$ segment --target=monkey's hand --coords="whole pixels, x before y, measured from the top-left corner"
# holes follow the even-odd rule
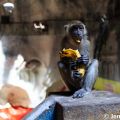
[[[80,64],[84,64],[87,65],[89,61],[89,57],[86,55],[81,55],[80,59],[79,57],[77,61],[78,65]]]
[[[82,78],[82,76],[79,71],[75,70],[73,71],[72,69],[71,74],[72,79],[77,80],[83,79]]]
[[[79,98],[83,97],[91,91],[88,91],[83,88],[79,90],[74,93],[72,97],[75,98]]]

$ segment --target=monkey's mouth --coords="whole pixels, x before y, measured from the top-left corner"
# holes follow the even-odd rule
[[[80,44],[81,40],[78,39],[74,41],[77,42],[75,43]]]

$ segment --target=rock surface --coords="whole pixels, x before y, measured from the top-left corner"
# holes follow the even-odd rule
[[[56,119],[59,120],[111,120],[115,117],[118,117],[115,115],[119,115],[120,117],[120,96],[118,95],[113,94],[109,92],[101,91],[93,91],[93,92],[85,96],[84,98],[74,99],[70,97],[62,97],[64,96],[57,97],[55,98],[57,102],[57,106],[56,111],[57,109],[56,115]],[[113,116],[114,115],[116,116]]]
[[[120,119],[120,96],[112,93],[111,92],[101,91],[92,91],[91,93],[82,98],[77,99],[73,99],[70,95],[70,97],[63,96],[53,95],[47,98],[46,101],[45,101],[32,111],[24,120],[34,120],[32,119],[38,120],[59,120],[107,120]],[[49,113],[50,113],[51,106],[54,106],[55,104],[54,111],[53,108],[50,115]],[[48,115],[49,115],[49,119],[48,119]],[[48,114],[47,112],[48,111]]]

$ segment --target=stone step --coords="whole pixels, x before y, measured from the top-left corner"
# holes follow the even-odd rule
[[[74,99],[70,96],[69,97],[67,96],[53,95],[49,97],[41,104],[30,113],[24,120],[34,120],[31,118],[34,118],[36,120],[115,120],[120,119],[120,95],[117,95],[110,92],[104,91],[92,91],[91,93],[82,98]]]

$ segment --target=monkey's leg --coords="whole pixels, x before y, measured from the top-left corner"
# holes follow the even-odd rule
[[[84,84],[82,88],[74,93],[73,96],[73,98],[78,98],[83,97],[83,96],[91,91],[93,87],[95,81],[98,75],[98,60],[94,59],[90,65],[85,76],[84,80]]]

